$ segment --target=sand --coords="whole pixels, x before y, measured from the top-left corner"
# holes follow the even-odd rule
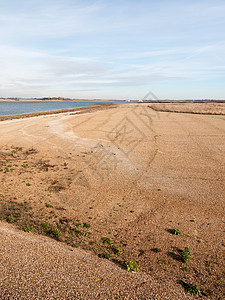
[[[3,220],[0,226],[1,243],[0,292],[3,299],[25,298],[46,299],[188,299],[193,297],[187,292],[187,284],[196,283],[205,298],[212,299],[224,299],[224,182],[225,116],[160,112],[152,110],[148,104],[120,104],[81,112],[73,112],[0,122],[0,170],[0,204],[3,208],[0,215]],[[60,237],[52,229],[50,235],[59,241],[38,235],[45,233],[43,222],[60,232]],[[129,273],[124,268],[128,260],[136,261],[139,272]],[[185,264],[182,260],[181,253],[187,246],[191,252],[191,260]],[[181,235],[170,234],[173,228],[180,229]],[[113,244],[104,244],[102,238],[109,237]],[[17,209],[21,217],[11,216]],[[28,227],[32,227],[34,232],[23,232]],[[13,218],[13,224],[6,224]],[[178,283],[181,279],[183,284]]]

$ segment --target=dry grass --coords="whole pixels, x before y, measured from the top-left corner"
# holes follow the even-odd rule
[[[150,107],[156,111],[168,112],[187,113],[200,114],[221,115],[225,115],[225,103],[155,103],[148,106]]]

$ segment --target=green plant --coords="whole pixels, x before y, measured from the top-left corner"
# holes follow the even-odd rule
[[[9,214],[6,218],[6,220],[7,222],[12,224],[13,223],[17,222],[20,217],[20,214],[18,213],[11,213],[13,214]]]
[[[171,230],[171,233],[174,235],[180,235],[181,233],[179,229],[174,228],[174,229]]]
[[[89,235],[89,233],[85,231],[83,231],[83,236],[85,237]]]
[[[113,241],[109,238],[103,237],[102,240],[103,244],[109,244],[109,245],[113,243]]]
[[[24,228],[24,231],[27,232],[34,232],[34,230],[33,226],[28,226]]]
[[[61,231],[55,228],[52,228],[51,226],[44,223],[41,224],[41,225],[44,232],[44,234],[45,234],[54,238],[58,240],[61,235]]]
[[[112,251],[113,251],[115,255],[119,256],[123,254],[123,251],[116,248],[117,247],[112,246]]]
[[[15,222],[15,218],[14,218],[13,214],[10,214],[6,219],[7,222],[10,223],[14,223]]]
[[[108,259],[110,258],[110,254],[106,253],[102,253],[104,254],[100,254],[99,257],[103,258]]]
[[[195,283],[191,283],[193,284],[188,284],[187,290],[188,292],[189,293],[193,295],[200,295],[201,293],[199,289]]]
[[[31,186],[31,184],[29,183],[27,183],[26,186]]]
[[[182,251],[181,256],[181,258],[183,262],[188,262],[189,261],[191,257],[191,253],[188,247],[184,247],[186,248]]]
[[[53,206],[49,204],[46,203],[46,207],[48,208],[52,208]]]
[[[135,261],[128,260],[130,261],[126,262],[126,270],[129,272],[137,272],[138,268],[138,267]]]

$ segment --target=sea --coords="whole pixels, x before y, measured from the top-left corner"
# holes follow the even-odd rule
[[[52,101],[50,102],[14,102],[0,103],[0,116],[20,115],[25,114],[40,112],[56,111],[58,110],[67,109],[71,109],[87,107],[97,105],[105,102],[81,101]]]

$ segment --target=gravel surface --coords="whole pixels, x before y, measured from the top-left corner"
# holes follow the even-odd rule
[[[82,114],[72,113],[44,116],[0,122],[0,218],[15,225],[0,222],[0,298],[5,299],[193,299],[177,281],[182,280],[189,284],[194,282],[201,289],[203,299],[224,299],[224,277],[225,273],[224,260],[224,230],[225,126],[225,115],[202,115],[183,113],[156,112],[144,104],[124,104],[90,110]],[[121,267],[129,259],[137,261],[139,268],[138,273],[129,273]],[[59,229],[62,233],[60,237],[55,235],[56,231],[50,232],[51,237],[57,238],[62,242],[57,242],[49,238],[37,235],[37,233],[48,234],[42,230],[44,221],[45,228]],[[191,250],[191,260],[185,264],[181,259],[181,252],[187,247]],[[34,234],[16,230],[15,226],[22,229],[34,225]],[[103,237],[110,238],[114,243],[109,245],[102,242]],[[180,236],[171,234],[173,228],[180,229]],[[109,260],[97,257],[107,253],[111,255]],[[117,256],[112,246],[116,246],[122,254]],[[77,222],[82,222],[78,230]],[[99,153],[103,155],[99,160]],[[83,227],[88,223],[89,227]]]
[[[0,295],[1,299],[187,299],[192,298],[185,294],[182,287],[174,289],[173,285],[170,281],[158,282],[143,273],[129,273],[107,260],[98,258],[81,250],[68,247],[45,237],[37,236],[31,233],[23,233],[12,228],[12,226],[0,223],[0,239],[1,243],[0,254]]]

